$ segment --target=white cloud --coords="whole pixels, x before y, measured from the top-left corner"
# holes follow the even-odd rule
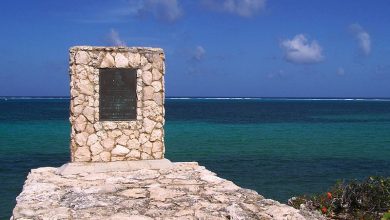
[[[370,54],[371,50],[371,39],[369,33],[363,29],[363,27],[356,23],[349,26],[349,29],[350,31],[355,37],[358,42],[359,47],[362,53],[367,56],[368,55]]]
[[[120,37],[117,31],[113,29],[112,28],[108,36],[109,43],[114,46],[126,46],[126,44]]]
[[[197,46],[193,52],[192,58],[198,61],[200,61],[204,56],[206,52],[206,50],[201,46]]]
[[[282,78],[286,76],[286,74],[284,70],[277,70],[279,71],[272,72],[268,74],[267,73],[267,78],[271,79],[276,78]]]
[[[288,39],[281,42],[281,47],[284,51],[284,57],[286,61],[299,64],[304,64],[317,63],[323,61],[322,49],[320,45],[314,40],[310,42],[308,40],[303,34],[298,34],[291,40]]]
[[[204,3],[208,8],[219,11],[223,11],[229,13],[238,15],[244,17],[250,17],[254,15],[265,8],[266,4],[266,0],[203,0]]]
[[[197,74],[202,73],[209,72],[208,68],[204,67],[203,62],[202,62],[206,54],[206,51],[203,46],[197,46],[193,48],[187,48],[186,50],[182,51],[183,53],[183,55],[187,56],[187,71],[185,71],[189,74]]]
[[[337,75],[340,75],[341,76],[345,75],[345,71],[344,68],[340,67],[337,69]]]
[[[124,0],[122,1],[106,1],[102,4],[97,4],[101,7],[91,7],[80,10],[84,13],[79,15],[79,19],[78,17],[72,14],[72,20],[79,22],[86,23],[118,23],[127,22],[131,17],[146,18],[150,18],[154,19],[158,21],[171,23],[175,21],[180,18],[183,12],[178,0]]]
[[[157,20],[167,22],[173,22],[180,18],[182,16],[183,12],[178,2],[178,0],[143,0],[142,5],[138,11],[137,14],[142,17],[147,17],[151,15],[157,19]]]

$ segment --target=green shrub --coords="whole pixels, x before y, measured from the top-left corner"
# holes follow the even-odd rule
[[[378,177],[371,177],[359,182],[355,180],[350,182],[340,181],[327,193],[318,195],[295,197],[289,200],[289,205],[298,208],[303,204],[310,209],[315,209],[330,217],[341,219],[390,219],[390,215],[388,211],[390,210],[390,178]]]
[[[385,212],[381,220],[390,220],[390,211],[386,213]]]

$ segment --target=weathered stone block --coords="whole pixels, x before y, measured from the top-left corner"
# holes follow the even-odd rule
[[[147,85],[151,85],[152,81],[153,81],[153,77],[151,72],[147,71],[143,71],[142,76],[143,82]]]
[[[71,141],[72,161],[90,161],[94,162],[105,161],[132,160],[155,159],[163,158],[164,146],[163,130],[164,120],[163,100],[164,96],[164,54],[162,50],[157,48],[99,47],[87,47],[74,47],[70,49],[70,84],[71,104],[70,109],[71,113],[70,120],[72,127]],[[100,84],[100,70],[105,68],[125,68],[136,69],[136,116],[134,120],[120,121],[106,121],[100,119]]]
[[[91,155],[88,147],[78,147],[76,151],[75,152],[75,158],[77,161],[84,162],[90,161],[91,157]]]
[[[129,64],[128,60],[122,53],[118,53],[117,55],[116,53],[115,59],[115,63],[117,68],[124,68],[128,67],[128,63]]]
[[[120,145],[116,145],[116,147],[112,150],[111,154],[114,156],[123,156],[129,153],[130,151],[129,149],[125,147]]]

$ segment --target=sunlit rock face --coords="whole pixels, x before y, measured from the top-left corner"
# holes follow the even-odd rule
[[[241,188],[229,181],[219,177],[212,172],[194,162],[176,163],[165,160],[120,161],[103,163],[72,163],[59,168],[46,167],[32,170],[27,179],[23,188],[23,192],[17,197],[17,204],[13,211],[13,220],[22,219],[150,219],[233,219],[237,220],[242,219],[286,220],[323,219],[320,215],[311,214],[263,197],[254,191]]]
[[[71,136],[71,160],[75,162],[99,162],[156,159],[164,158],[165,149],[164,142],[164,107],[165,89],[164,82],[165,66],[164,62],[165,58],[163,50],[158,48],[99,47],[79,46],[70,48],[70,93],[71,97],[70,108]],[[134,118],[127,120],[102,120],[99,110],[101,106],[100,91],[101,69],[117,69],[134,70],[136,82],[133,87],[135,94],[134,108],[136,108],[136,114]]]

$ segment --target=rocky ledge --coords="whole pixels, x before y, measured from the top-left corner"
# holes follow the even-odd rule
[[[17,198],[17,204],[13,211],[12,219],[110,219],[115,220],[126,219],[315,219],[319,217],[312,213],[305,212],[263,197],[254,191],[241,188],[230,181],[218,177],[212,172],[194,162],[172,163],[167,160],[156,160],[154,161],[122,161],[106,163],[71,163],[58,168],[49,167],[33,169],[27,178],[22,192]]]

